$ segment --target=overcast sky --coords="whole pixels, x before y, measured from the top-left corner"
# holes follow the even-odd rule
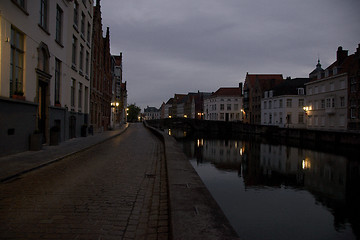
[[[101,0],[103,28],[110,27],[111,53],[115,55],[123,52],[123,80],[127,81],[128,103],[135,103],[142,108],[149,106],[159,107],[176,93],[185,93],[198,91],[213,92],[219,88],[236,86],[245,79],[246,73],[279,73],[286,77],[306,77],[314,69],[319,56],[323,69],[336,60],[336,51],[339,45],[353,54],[360,42],[360,0],[354,0],[159,0]]]

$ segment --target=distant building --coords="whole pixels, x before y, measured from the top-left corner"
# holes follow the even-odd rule
[[[306,128],[306,118],[304,108],[306,100],[305,89],[305,83],[309,82],[310,78],[299,78],[291,79],[289,78],[287,79],[270,90],[264,92],[264,96],[261,101],[261,125],[269,125],[282,127],[301,128]]]
[[[242,97],[242,84],[239,84],[239,87],[225,88],[220,88],[208,98],[204,100],[205,120],[229,121],[243,121],[242,104],[243,106]]]
[[[163,118],[171,118],[172,114],[173,116],[172,111],[172,107],[174,99],[175,98],[171,98],[164,104],[163,109],[164,107],[164,113]]]
[[[155,107],[151,107],[147,106],[148,107],[144,109],[144,113],[143,115],[145,119],[145,120],[149,120],[160,119],[161,117],[161,109],[159,109]]]
[[[112,127],[116,127],[125,122],[126,110],[127,102],[126,81],[124,85],[122,81],[123,81],[122,57],[122,53],[121,52],[120,55],[112,55],[112,61],[113,77],[112,90],[111,113],[111,123]],[[124,92],[123,86],[125,86],[125,90]]]
[[[257,124],[261,124],[261,99],[263,96],[265,91],[267,91],[273,88],[277,85],[284,81],[282,74],[247,74],[245,80],[244,86],[244,90],[243,109],[245,113],[244,120],[245,123]]]

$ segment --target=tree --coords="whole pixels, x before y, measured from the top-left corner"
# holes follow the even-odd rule
[[[128,106],[127,115],[128,113],[127,120],[130,122],[134,122],[138,121],[138,117],[140,116],[141,109],[137,106],[134,104],[132,104]]]

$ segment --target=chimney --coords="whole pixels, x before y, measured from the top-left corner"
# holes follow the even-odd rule
[[[241,82],[240,81],[239,86],[241,97],[243,94],[243,83]]]
[[[337,65],[341,65],[345,59],[348,55],[348,50],[343,50],[341,46],[339,46],[337,52]]]

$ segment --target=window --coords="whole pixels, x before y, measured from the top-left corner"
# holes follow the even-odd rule
[[[75,88],[76,80],[74,79],[70,80],[72,81],[71,84],[71,106],[74,107],[75,107]]]
[[[298,102],[298,107],[303,107],[304,105],[304,99],[299,99]]]
[[[57,5],[56,20],[56,40],[58,43],[62,43],[62,27],[63,17],[63,13],[62,9],[58,6]]]
[[[224,110],[224,104],[220,104],[220,110]]]
[[[13,28],[11,28],[11,38],[10,45],[11,43],[10,65],[10,97],[14,94],[21,93],[19,92],[23,93],[23,79],[24,57],[24,35],[17,30]]]
[[[85,87],[85,91],[84,102],[84,112],[87,113],[88,111],[88,104],[89,92],[88,87]]]
[[[351,108],[350,111],[351,119],[355,119],[356,117],[356,109],[355,108]]]
[[[75,25],[77,29],[78,23],[78,15],[79,5],[77,1],[74,1],[74,15],[73,13],[74,17],[73,21],[74,27]]]
[[[76,67],[76,60],[77,44],[77,39],[74,35],[73,37],[72,46],[72,63],[73,67]]]
[[[341,107],[345,107],[345,97],[340,97],[340,105]]]
[[[86,57],[85,66],[85,70],[86,76],[89,76],[89,53],[90,52],[86,51]]]
[[[272,101],[269,101],[269,109],[272,109]]]
[[[220,120],[224,120],[224,113],[220,113]]]
[[[287,106],[289,108],[293,107],[292,106],[292,99],[287,99],[286,107]]]
[[[81,32],[83,38],[85,35],[85,15],[82,11],[81,20]]]
[[[48,1],[46,0],[40,0],[40,21],[39,23],[40,25],[43,29],[47,30],[47,25],[48,9]]]
[[[80,57],[79,55],[80,59],[79,67],[80,69],[80,73],[82,73],[83,69],[83,61],[84,53],[84,49],[83,45],[80,44]]]
[[[328,98],[326,100],[326,108],[330,108],[331,106],[331,100],[332,99]]]
[[[82,108],[82,83],[79,83],[78,96],[78,106],[79,112]]]
[[[325,107],[325,100],[323,98],[321,101],[321,109],[324,109]]]
[[[238,109],[238,104],[234,104],[234,110],[238,110],[239,108]]]
[[[264,109],[267,109],[267,101],[264,101]]]
[[[15,3],[24,10],[25,10],[26,4],[26,0],[11,0]]]
[[[90,22],[88,22],[87,27],[87,42],[90,43],[91,35],[91,26]]]
[[[231,104],[227,104],[227,110],[231,110]]]
[[[299,124],[303,124],[304,122],[304,114],[303,113],[299,113],[298,118],[298,122]]]
[[[61,62],[60,60],[56,58],[55,61],[55,92],[54,96],[55,98],[54,100],[55,104],[59,104],[60,102],[60,90],[61,72]]]
[[[283,100],[281,98],[279,101],[279,108],[282,108],[283,106]]]

